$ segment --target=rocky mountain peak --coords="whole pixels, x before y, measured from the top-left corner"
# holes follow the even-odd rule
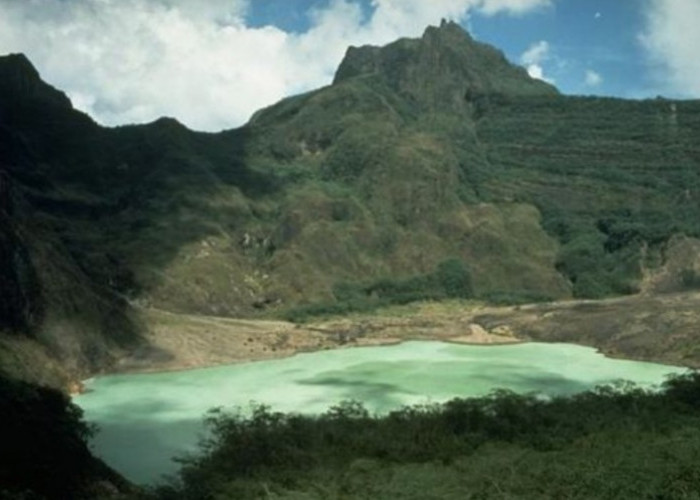
[[[30,80],[36,80],[40,79],[39,73],[27,57],[22,53],[13,53],[0,57],[0,71],[2,71],[3,76],[7,76],[13,71],[17,76],[21,76]]]
[[[384,47],[366,46],[349,48],[335,75],[334,85],[357,78],[372,78],[389,85],[392,89],[414,101],[430,108],[458,109],[465,104],[465,96],[480,94],[535,95],[550,95],[559,93],[554,87],[542,81],[531,78],[524,69],[509,62],[502,52],[489,45],[474,40],[469,33],[456,23],[443,20],[440,26],[429,26],[420,39],[401,39]]]
[[[11,103],[19,99],[27,101],[39,101],[43,104],[50,104],[58,106],[72,108],[70,101],[67,96],[42,80],[38,71],[24,54],[19,53],[0,56],[0,104]]]

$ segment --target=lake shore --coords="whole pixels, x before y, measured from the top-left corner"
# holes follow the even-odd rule
[[[506,327],[488,331],[470,320],[472,314],[452,316],[434,315],[429,318],[411,314],[403,316],[361,316],[299,324],[282,321],[236,319],[207,316],[184,315],[153,309],[141,311],[147,330],[145,338],[147,344],[119,360],[109,373],[143,373],[193,369],[228,364],[283,358],[299,353],[342,348],[398,344],[410,340],[435,340],[474,345],[496,345],[523,342]]]
[[[602,300],[578,300],[517,306],[496,306],[469,301],[428,302],[390,308],[371,313],[324,319],[302,324],[271,320],[254,320],[180,314],[154,309],[142,309],[141,314],[146,330],[144,345],[119,359],[106,373],[140,373],[182,370],[287,357],[298,353],[340,348],[396,344],[408,340],[434,340],[467,344],[490,345],[533,341],[574,343],[596,348],[609,357],[648,361],[700,369],[700,328],[700,293],[678,293],[661,295],[642,295]]]

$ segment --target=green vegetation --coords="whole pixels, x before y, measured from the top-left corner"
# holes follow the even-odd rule
[[[624,382],[571,396],[549,399],[500,391],[481,398],[453,400],[444,404],[407,407],[382,416],[372,416],[357,402],[342,403],[319,417],[277,413],[265,407],[255,407],[251,415],[213,411],[208,418],[210,433],[198,454],[184,458],[178,478],[139,497],[145,499],[204,499],[287,498],[291,499],[358,498],[612,498],[667,499],[697,498],[700,480],[696,465],[700,452],[700,374],[695,373],[668,379],[659,392],[644,390]]]
[[[402,278],[384,278],[364,284],[342,282],[333,287],[333,300],[316,302],[291,308],[281,313],[284,319],[295,322],[302,322],[320,316],[332,316],[360,312],[371,312],[385,307],[423,301],[438,301],[450,299],[467,299],[476,298],[492,304],[505,305],[515,305],[550,301],[554,299],[550,296],[526,291],[494,291],[475,295],[470,271],[463,261],[453,258],[439,263],[435,271],[428,274]]]
[[[90,454],[87,443],[94,430],[82,420],[80,409],[71,403],[69,398],[61,392],[10,379],[0,372],[0,498],[16,500],[39,500],[92,499],[106,488],[118,491],[126,482]],[[100,489],[99,482],[103,483]]]
[[[482,173],[481,193],[486,199],[513,198],[536,205],[543,215],[542,226],[562,244],[557,266],[573,283],[575,296],[594,298],[636,292],[644,261],[643,249],[662,248],[672,235],[679,234],[696,237],[700,235],[700,171],[696,137],[700,130],[700,105],[697,101],[677,102],[662,99],[639,101],[603,98],[564,98],[532,97],[516,99],[491,95],[488,111],[478,121],[478,133],[486,148],[490,169]]]
[[[333,290],[334,298],[333,302],[322,302],[294,308],[284,313],[286,319],[297,322],[302,321],[310,317],[324,315],[335,315],[356,312],[365,312],[392,305],[400,305],[422,300],[442,300],[450,298],[471,298],[473,294],[471,276],[466,266],[461,260],[452,258],[441,262],[433,273],[402,279],[387,278],[378,280],[366,285],[343,283],[336,285]]]

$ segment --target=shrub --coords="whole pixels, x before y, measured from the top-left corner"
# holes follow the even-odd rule
[[[473,290],[471,276],[463,261],[456,259],[449,259],[440,263],[437,268],[436,276],[446,296],[453,298],[469,298],[473,296]]]
[[[296,322],[302,322],[314,316],[330,315],[370,311],[383,306],[392,305],[400,305],[423,300],[437,300],[447,298],[469,298],[473,296],[471,276],[464,262],[455,258],[442,261],[434,272],[405,278],[382,278],[367,284],[341,282],[332,287],[335,301],[320,302],[296,307],[286,311],[283,315],[285,319]]]
[[[403,407],[384,415],[371,415],[359,402],[343,402],[322,415],[300,415],[276,413],[263,406],[255,408],[249,418],[237,413],[213,413],[208,421],[212,438],[204,443],[199,455],[185,459],[178,483],[153,493],[160,500],[180,498],[258,498],[262,496],[344,498],[424,498],[419,495],[398,495],[382,492],[396,471],[420,472],[420,478],[403,476],[400,482],[410,479],[416,487],[456,480],[448,495],[430,498],[551,497],[564,490],[563,498],[693,498],[700,487],[696,464],[700,435],[700,375],[694,373],[670,378],[659,391],[643,389],[630,383],[611,384],[578,394],[548,399],[498,390],[485,397],[452,400],[443,404],[429,404]],[[494,476],[505,469],[509,473]]]

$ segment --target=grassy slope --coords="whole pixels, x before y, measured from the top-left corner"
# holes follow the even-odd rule
[[[700,130],[700,103],[662,100],[632,101],[597,98],[531,98],[517,101],[506,99],[486,104],[478,129],[479,138],[486,145],[491,171],[484,175],[483,190],[487,198],[518,200],[536,205],[543,214],[543,226],[563,244],[559,257],[559,268],[573,280],[575,296],[593,297],[637,291],[642,268],[659,257],[658,251],[673,233],[700,236],[700,167],[700,147],[696,141]]]

